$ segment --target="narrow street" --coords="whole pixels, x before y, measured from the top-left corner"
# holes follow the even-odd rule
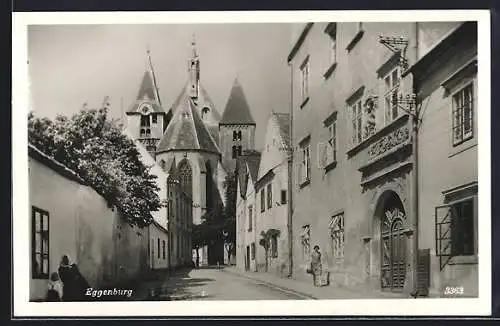
[[[247,279],[247,278],[230,273],[216,267],[202,267],[198,269],[188,269],[173,273],[170,277],[166,272],[155,281],[149,284],[142,284],[148,288],[141,291],[142,292],[154,290],[153,297],[148,300],[164,300],[168,301],[175,300],[288,300],[294,300],[309,299],[299,295],[281,290],[259,281]],[[140,295],[134,296],[134,300],[145,300]]]

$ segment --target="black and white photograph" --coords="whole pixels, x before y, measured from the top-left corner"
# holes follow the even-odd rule
[[[489,13],[485,11],[353,12],[309,12],[257,13],[27,13],[14,15],[13,22],[13,179],[14,312],[24,316],[146,315],[368,315],[485,314],[491,307]]]

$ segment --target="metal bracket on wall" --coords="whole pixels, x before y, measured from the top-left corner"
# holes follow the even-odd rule
[[[409,66],[407,57],[406,56],[406,52],[408,45],[408,39],[401,37],[391,37],[380,35],[379,38],[379,43],[383,44],[387,48],[394,53],[399,55],[399,65],[404,69],[402,70],[407,70]]]

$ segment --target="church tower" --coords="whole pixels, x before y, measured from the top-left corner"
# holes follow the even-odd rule
[[[139,140],[145,147],[154,159],[158,143],[162,136],[166,128],[168,122],[166,113],[162,106],[158,90],[156,78],[152,63],[149,48],[147,51],[147,67],[145,72],[135,101],[126,112],[127,120],[127,130],[134,138]]]
[[[188,61],[189,86],[189,96],[196,102],[199,96],[199,91],[200,69],[200,63],[198,55],[196,49],[196,43],[193,35],[193,39],[191,45],[192,49],[192,53],[191,57]]]
[[[222,117],[219,123],[220,145],[222,156],[222,162],[227,172],[234,173],[237,157],[241,155],[246,150],[253,150],[256,124],[252,116],[245,96],[242,87],[237,78],[236,78],[233,84],[231,92]]]

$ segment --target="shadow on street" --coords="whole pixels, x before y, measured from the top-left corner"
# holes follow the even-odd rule
[[[200,278],[192,277],[188,274],[196,268],[185,268],[185,269],[168,273],[166,272],[163,283],[150,288],[149,290],[149,294],[146,300],[155,301],[191,300],[202,299],[206,299],[214,296],[206,294],[200,290],[198,288],[202,287],[210,282],[215,282],[215,279],[211,278]],[[209,266],[202,266],[195,269],[217,269],[217,267]]]

